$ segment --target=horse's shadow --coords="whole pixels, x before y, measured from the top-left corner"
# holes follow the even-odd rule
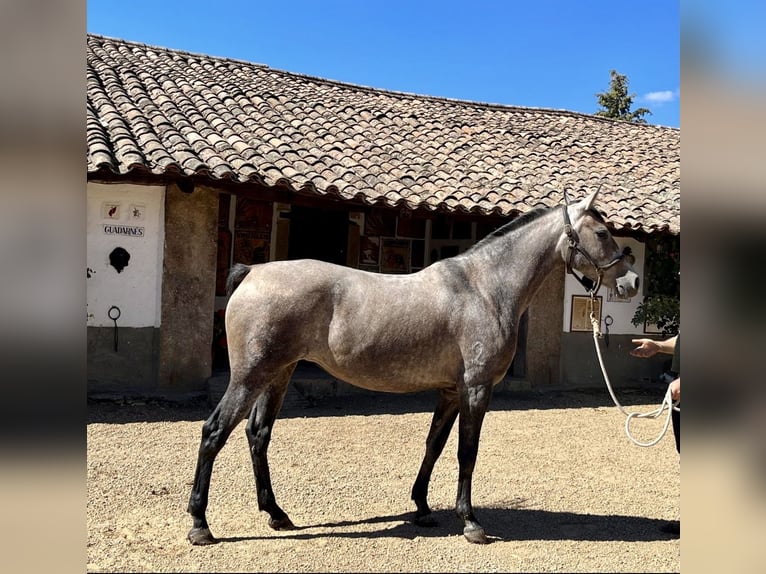
[[[661,532],[659,527],[667,521],[635,516],[586,514],[528,509],[494,508],[475,508],[475,513],[485,528],[490,542],[502,541],[550,540],[644,542],[669,539],[669,535]],[[306,540],[325,538],[401,538],[410,540],[422,537],[440,538],[462,534],[461,522],[453,510],[434,510],[432,514],[437,524],[431,527],[418,526],[412,522],[413,512],[351,520],[345,520],[299,526],[294,531],[277,533],[272,536],[247,536],[218,538],[219,542],[239,542],[249,540],[285,539]],[[345,531],[344,528],[379,523],[397,523],[393,525],[367,531]],[[329,528],[334,531],[311,531]]]

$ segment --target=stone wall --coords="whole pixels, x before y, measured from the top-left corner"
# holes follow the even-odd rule
[[[169,185],[166,193],[165,222],[164,265],[162,288],[161,327],[158,381],[159,388],[169,393],[206,390],[206,380],[211,376],[212,355],[211,351],[215,287],[218,196],[214,190],[197,185],[192,193],[184,193],[175,185]]]
[[[526,347],[526,364],[527,368],[526,377],[532,387],[543,387],[558,384],[560,379],[562,339],[563,296],[565,275],[563,264],[553,271],[541,286],[532,301],[528,310],[528,325]]]

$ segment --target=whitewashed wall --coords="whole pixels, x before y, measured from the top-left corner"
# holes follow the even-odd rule
[[[626,245],[630,247],[636,259],[634,269],[639,275],[642,285],[637,295],[633,297],[629,301],[609,302],[608,289],[603,285],[597,295],[602,297],[601,330],[605,332],[604,318],[610,314],[614,321],[609,328],[609,334],[643,334],[643,325],[635,326],[630,322],[639,304],[642,300],[644,273],[645,249],[644,244],[632,238],[616,237],[615,239],[622,250]],[[564,319],[563,323],[565,332],[570,332],[572,303],[572,295],[588,295],[583,286],[571,275],[567,273],[565,281],[564,310]]]
[[[119,307],[121,314],[118,320],[118,327],[159,327],[161,312],[161,283],[163,263],[164,209],[165,188],[161,186],[144,186],[125,184],[110,185],[87,183],[87,266],[90,277],[86,280],[87,296],[87,325],[94,327],[112,327],[115,323],[107,316],[111,305]],[[109,255],[115,247],[123,247],[131,255],[128,264],[119,274],[110,263]]]

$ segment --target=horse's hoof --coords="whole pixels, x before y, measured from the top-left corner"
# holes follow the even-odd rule
[[[437,521],[433,517],[431,513],[420,516],[418,515],[415,516],[414,522],[417,526],[426,527],[433,527],[437,526]]]
[[[278,519],[270,518],[269,522],[269,526],[273,529],[278,531],[289,530],[293,530],[297,529],[287,515],[282,518]]]
[[[486,536],[485,531],[482,527],[478,526],[466,526],[464,529],[464,535],[467,540],[472,543],[479,544],[487,544],[488,540]]]
[[[208,545],[217,543],[218,541],[212,534],[209,528],[192,528],[189,532],[187,536],[192,545]]]

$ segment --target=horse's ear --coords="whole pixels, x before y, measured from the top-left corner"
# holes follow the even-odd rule
[[[567,206],[571,203],[568,195],[565,189],[563,189],[563,195],[565,203]]]
[[[587,211],[593,208],[593,205],[598,194],[600,189],[600,186],[599,188],[583,200],[584,211]]]

